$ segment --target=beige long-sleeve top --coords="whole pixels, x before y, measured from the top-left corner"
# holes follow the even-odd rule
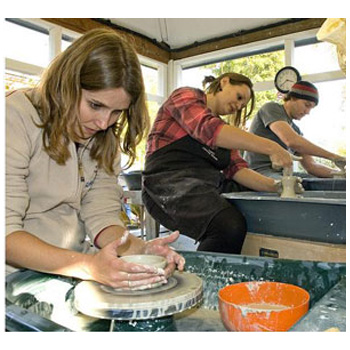
[[[24,230],[38,237],[44,241],[59,247],[82,252],[86,246],[85,242],[87,235],[93,241],[98,233],[103,229],[111,225],[123,225],[119,217],[123,193],[122,189],[118,184],[118,176],[120,169],[120,157],[116,162],[115,175],[110,176],[102,169],[98,168],[96,162],[89,157],[89,146],[85,150],[82,146],[77,150],[73,142],[68,146],[71,156],[65,165],[59,165],[43,150],[42,129],[36,126],[40,121],[38,113],[23,91],[16,91],[6,97],[6,235],[19,230]],[[81,181],[78,168],[79,158],[82,163],[85,181]]]

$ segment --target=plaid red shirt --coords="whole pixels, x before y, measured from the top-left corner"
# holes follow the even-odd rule
[[[187,87],[175,90],[159,110],[148,139],[147,144],[147,156],[167,145],[179,139],[189,135],[199,142],[208,146],[214,149],[216,148],[216,138],[223,125],[227,124],[219,117],[214,115],[207,106],[207,101],[205,93],[201,90]],[[225,177],[231,179],[238,170],[249,167],[247,163],[239,154],[238,150],[231,150],[231,159],[229,167],[224,170]]]

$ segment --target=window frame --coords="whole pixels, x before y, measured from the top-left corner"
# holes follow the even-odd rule
[[[37,30],[41,28],[43,32],[47,32],[49,36],[49,59],[50,61],[60,53],[62,48],[61,43],[65,36],[76,39],[82,35],[82,34],[72,31],[62,27],[40,19],[26,18],[17,18],[9,21],[15,24],[30,28],[32,30]],[[162,104],[167,96],[167,76],[168,66],[165,64],[138,54],[139,61],[141,65],[144,65],[156,69],[158,73],[158,84],[157,82],[158,89],[157,94],[153,94],[147,93],[146,96],[147,100],[151,101],[155,101]],[[40,76],[43,71],[46,67],[40,66],[17,60],[5,57],[5,69],[25,74]]]
[[[182,86],[182,73],[184,69],[204,65],[210,62],[211,63],[230,59],[233,56],[238,56],[242,57],[256,54],[257,52],[261,53],[271,51],[271,48],[277,47],[283,49],[284,47],[285,55],[285,65],[293,65],[295,52],[293,52],[299,41],[309,41],[313,43],[317,41],[316,36],[319,29],[313,29],[307,31],[291,34],[261,41],[255,42],[200,55],[169,62],[169,75],[173,78],[168,80],[173,84],[168,89],[173,90],[181,86]],[[303,75],[303,80],[312,81],[313,83],[346,79],[345,74],[340,70]],[[269,90],[274,88],[274,83],[273,79],[268,81],[254,83],[254,89],[257,91],[262,91]]]
[[[294,61],[294,50],[300,41],[310,41],[317,42],[316,35],[319,29],[313,29],[304,32],[296,33],[256,42],[250,43],[208,53],[178,60],[171,60],[166,64],[160,62],[141,55],[138,55],[141,64],[157,69],[158,73],[158,94],[153,94],[147,93],[147,100],[155,101],[161,104],[172,91],[182,85],[182,73],[183,69],[189,68],[206,64],[209,62],[216,62],[229,59],[233,56],[238,56],[242,57],[270,51],[273,48],[280,48],[285,50],[285,65],[293,65]],[[61,50],[61,41],[65,35],[74,39],[78,38],[81,34],[51,23],[41,19],[31,18],[19,18],[14,20],[18,25],[22,22],[28,24],[28,27],[39,27],[49,33],[49,56],[51,61]],[[32,75],[40,75],[45,67],[30,64],[5,57],[5,68],[10,70]],[[302,79],[311,81],[315,83],[342,79],[346,79],[344,73],[340,70],[304,75]],[[274,81],[255,82],[255,91],[261,91],[269,90],[274,88]]]
[[[146,93],[146,99],[149,101],[154,101],[160,104],[160,105],[163,103],[167,96],[167,76],[168,66],[165,64],[155,60],[138,54],[138,57],[141,65],[149,67],[157,70],[158,74],[157,91],[158,89],[157,94]]]
[[[61,52],[61,42],[64,38],[66,36],[70,37],[74,39],[78,38],[81,34],[69,30],[62,27],[45,21],[40,19],[28,18],[17,18],[12,21],[10,19],[10,22],[30,28],[30,30],[39,30],[36,28],[42,28],[43,32],[48,32],[49,38],[49,62]],[[16,71],[21,73],[40,76],[43,71],[46,67],[41,66],[27,63],[27,62],[12,59],[5,57],[5,69]]]

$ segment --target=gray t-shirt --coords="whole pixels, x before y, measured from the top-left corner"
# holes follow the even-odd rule
[[[286,121],[299,135],[303,135],[302,134],[299,128],[288,116],[283,106],[275,102],[268,102],[260,109],[254,118],[250,127],[249,132],[262,137],[267,138],[271,140],[276,142],[291,153],[293,154],[296,152],[287,147],[270,128],[269,125],[274,122],[279,121]],[[245,160],[249,163],[250,168],[257,171],[264,169],[271,168],[272,165],[269,156],[257,153],[249,152],[245,152],[244,155]]]

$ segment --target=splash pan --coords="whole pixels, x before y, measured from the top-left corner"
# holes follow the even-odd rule
[[[276,194],[253,192],[247,192],[227,193],[223,195],[228,201],[236,206],[240,210],[247,220],[248,232],[273,235],[335,244],[346,244],[346,193],[341,191],[306,191],[301,198],[281,198]]]

